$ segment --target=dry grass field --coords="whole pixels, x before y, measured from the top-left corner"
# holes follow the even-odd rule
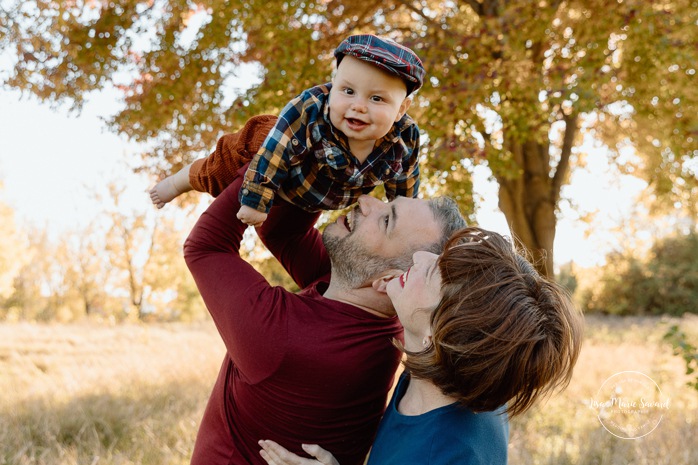
[[[0,464],[149,464],[188,464],[199,421],[224,350],[211,322],[198,325],[128,325],[111,327],[95,325],[44,325],[14,324],[0,325]],[[511,423],[510,464],[648,464],[694,465],[698,463],[698,392],[686,387],[685,366],[661,337],[672,321],[655,318],[625,318],[587,317],[587,338],[570,388]],[[657,428],[642,439],[618,439],[603,428],[589,402],[607,378],[621,371],[640,371],[655,380],[664,395],[670,399],[670,405]],[[698,317],[685,317],[681,323],[685,332],[698,337]]]

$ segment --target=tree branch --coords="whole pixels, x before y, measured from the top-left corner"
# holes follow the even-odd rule
[[[471,8],[478,16],[482,16],[483,15],[483,11],[482,4],[476,0],[463,0],[465,4],[466,4],[471,7]]]
[[[422,19],[433,27],[440,29],[442,25],[433,19],[427,16],[423,13],[422,9],[418,8],[419,7],[414,6],[410,0],[397,0],[397,3],[405,7],[420,16]]]
[[[563,0],[554,0],[550,2],[550,8],[555,14],[563,3]]]
[[[563,139],[563,146],[562,144],[560,159],[557,165],[556,171],[553,177],[551,188],[551,196],[555,204],[558,202],[562,185],[564,181],[565,177],[569,170],[571,153],[578,128],[577,125],[578,116],[576,112],[571,114],[562,116],[566,124]]]
[[[367,22],[366,24],[362,24],[367,17],[371,18],[371,14],[375,8],[375,4],[370,4],[363,12],[358,15],[357,14],[357,19],[355,22],[354,28],[358,28],[360,26],[358,25],[364,26],[371,23],[371,21]]]

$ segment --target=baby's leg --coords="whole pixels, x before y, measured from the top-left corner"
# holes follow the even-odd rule
[[[159,209],[163,207],[164,205],[183,193],[190,191],[192,188],[189,181],[189,174],[191,165],[187,165],[181,170],[157,183],[150,191],[151,202]]]
[[[258,115],[249,119],[240,131],[222,136],[218,141],[216,148],[208,157],[197,160],[180,171],[162,180],[151,189],[150,196],[153,204],[160,208],[181,194],[193,190],[204,192],[216,197],[239,176],[239,169],[250,161],[257,152],[278,118],[271,115]]]
[[[270,115],[259,115],[251,118],[240,131],[224,135],[218,140],[215,150],[207,157],[194,162],[190,172],[189,181],[194,191],[205,192],[216,197],[241,174],[239,172],[241,167],[247,165],[258,151],[278,118]]]

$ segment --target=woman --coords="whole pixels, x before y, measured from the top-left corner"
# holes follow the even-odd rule
[[[404,327],[404,346],[396,342],[405,354],[405,368],[382,420],[368,460],[368,465],[429,464],[503,464],[507,462],[508,416],[516,416],[528,410],[535,401],[568,384],[581,347],[583,320],[562,288],[540,276],[528,262],[499,234],[476,228],[466,228],[453,235],[441,257],[424,251],[414,254],[414,265],[405,273],[388,282],[386,290]],[[260,441],[261,455],[270,465],[293,464],[338,464],[331,453],[316,445],[303,445],[303,449],[317,460],[298,457],[272,441]]]

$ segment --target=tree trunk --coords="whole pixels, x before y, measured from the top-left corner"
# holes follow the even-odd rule
[[[562,185],[569,170],[569,159],[577,131],[576,122],[576,115],[565,116],[566,127],[563,138],[560,158],[555,166],[551,166],[550,146],[548,142],[532,140],[522,142],[514,141],[505,141],[506,148],[512,153],[515,163],[519,168],[518,175],[511,177],[495,173],[499,186],[499,206],[506,218],[512,233],[518,242],[525,247],[534,266],[543,275],[553,279],[554,273],[553,247],[556,229],[556,211]]]
[[[547,171],[542,171],[540,160],[542,152],[547,151],[547,147],[534,142],[530,142],[524,145],[516,144],[510,149],[514,154],[517,160],[523,160],[522,173],[514,179],[499,179],[499,206],[506,218],[510,229],[515,238],[530,254],[529,258],[540,273],[549,277],[553,275],[553,246],[556,224],[555,205],[551,197],[547,179]]]

